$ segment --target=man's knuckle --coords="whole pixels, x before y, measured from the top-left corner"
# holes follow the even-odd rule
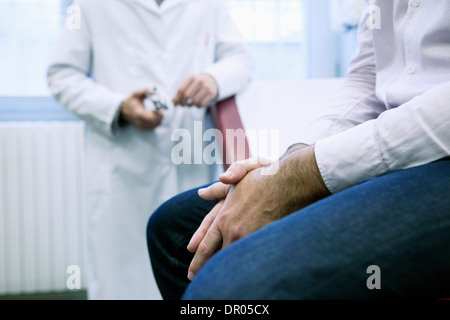
[[[208,256],[212,254],[212,252],[209,246],[203,241],[202,241],[199,246],[198,249],[198,253],[202,256]]]
[[[220,230],[227,230],[227,226],[229,226],[230,225],[228,217],[224,212],[222,212],[216,217],[217,221],[217,225]]]
[[[241,238],[242,234],[242,230],[240,226],[234,226],[230,229],[229,234],[229,238],[232,242],[237,240]]]
[[[216,184],[212,186],[210,192],[214,195],[221,194],[224,189],[225,185],[221,183],[216,183]]]
[[[240,163],[238,162],[233,162],[230,166],[227,171],[231,171],[235,170],[237,166],[239,166]]]

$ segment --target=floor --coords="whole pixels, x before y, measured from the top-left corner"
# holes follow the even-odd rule
[[[57,292],[51,293],[35,294],[13,295],[8,295],[0,296],[0,300],[87,300],[87,292],[84,290],[76,290],[78,291],[64,292]]]

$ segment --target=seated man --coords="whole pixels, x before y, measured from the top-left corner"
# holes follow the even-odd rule
[[[434,298],[449,297],[450,287],[450,1],[374,1],[362,20],[359,29],[359,51],[352,63],[345,83],[325,116],[314,122],[301,144],[291,147],[278,162],[269,166],[248,161],[233,164],[217,184],[179,195],[161,206],[149,221],[147,233],[150,256],[158,285],[165,299],[287,299]],[[276,165],[275,174],[263,174]]]

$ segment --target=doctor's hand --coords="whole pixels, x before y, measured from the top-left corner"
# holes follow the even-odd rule
[[[330,194],[321,176],[315,160],[314,147],[301,148],[280,159],[279,169],[275,175],[263,175],[261,167],[250,172],[238,183],[229,189],[226,199],[220,202],[216,210],[215,216],[203,239],[197,246],[194,257],[189,268],[188,277],[191,281],[200,269],[217,251],[273,222],[297,211],[325,197]]]
[[[218,86],[216,80],[210,74],[202,73],[197,75],[193,75],[189,77],[183,82],[174,98],[172,100],[174,105],[191,106],[204,107],[211,103],[218,95]]]
[[[133,125],[142,131],[146,131],[153,130],[161,124],[163,118],[163,114],[162,110],[158,111],[155,110],[151,111],[147,111],[144,106],[143,101],[147,94],[151,94],[154,92],[149,89],[142,89],[136,91],[131,94],[131,96],[124,101],[121,108],[121,112],[120,116],[121,120],[129,123]]]

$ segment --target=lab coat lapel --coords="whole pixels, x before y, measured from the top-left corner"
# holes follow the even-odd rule
[[[147,9],[156,14],[160,14],[161,10],[161,9],[157,4],[155,0],[133,0],[135,3]],[[164,4],[164,1],[163,2]]]
[[[170,10],[175,7],[179,5],[183,4],[189,0],[164,0],[161,5],[161,11],[164,12]],[[194,0],[190,0],[188,1],[192,1]]]
[[[156,14],[161,14],[179,5],[183,4],[189,0],[164,0],[160,6],[158,6],[155,0],[133,0],[133,1],[151,11]],[[193,1],[195,0],[191,0],[189,1]]]

